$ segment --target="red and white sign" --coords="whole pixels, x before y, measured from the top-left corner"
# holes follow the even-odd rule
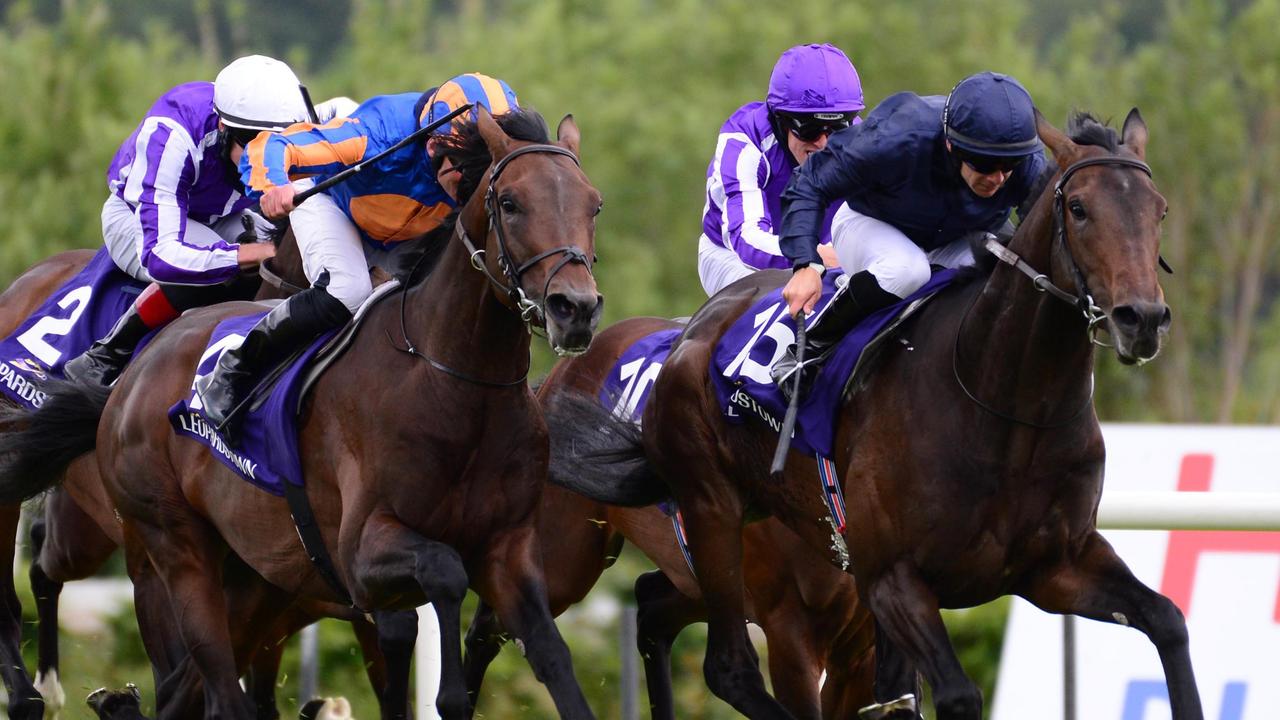
[[[1187,617],[1193,663],[1206,716],[1210,720],[1276,720],[1280,711],[1280,532],[1150,531],[1102,531],[1138,578],[1174,601]],[[1104,431],[1107,449],[1106,491],[1280,493],[1280,428],[1209,426],[1106,425]],[[1135,629],[1077,619],[1077,717],[1081,720],[1162,720],[1170,716],[1164,677],[1155,647]],[[1015,598],[1006,633],[992,719],[1061,718],[1063,702],[1062,619]]]

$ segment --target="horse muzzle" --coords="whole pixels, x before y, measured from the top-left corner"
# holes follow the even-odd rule
[[[1154,358],[1159,352],[1171,324],[1171,311],[1164,302],[1136,302],[1114,307],[1109,315],[1109,331],[1113,338],[1118,359],[1125,364],[1142,364]]]
[[[560,356],[575,356],[584,353],[588,348],[601,318],[603,309],[603,296],[596,294],[566,291],[554,293],[546,297],[545,303],[546,327],[548,338],[553,350]]]

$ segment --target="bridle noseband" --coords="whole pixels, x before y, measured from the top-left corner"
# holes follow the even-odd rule
[[[533,153],[552,153],[569,157],[577,165],[581,165],[575,154],[559,146],[547,144],[534,144],[520,147],[495,163],[490,173],[484,201],[489,231],[495,235],[498,246],[498,263],[506,279],[505,283],[490,272],[484,260],[485,248],[479,248],[472,242],[461,221],[456,224],[456,234],[470,252],[472,266],[486,275],[491,283],[509,298],[530,330],[545,326],[546,317],[545,304],[550,284],[558,272],[571,263],[581,263],[591,272],[591,259],[579,248],[572,246],[562,246],[541,252],[516,266],[512,258],[505,234],[501,206],[497,199],[496,184],[502,172],[514,158]],[[537,301],[530,299],[522,286],[522,275],[543,260],[558,255],[562,256],[548,275],[541,298]]]

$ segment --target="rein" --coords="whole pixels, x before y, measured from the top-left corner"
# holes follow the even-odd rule
[[[988,233],[984,245],[998,260],[1011,266],[1030,278],[1037,291],[1048,294],[1080,310],[1086,322],[1086,332],[1091,343],[1100,347],[1113,347],[1097,338],[1108,315],[1097,306],[1088,290],[1083,274],[1074,260],[1066,240],[1066,226],[1065,185],[1077,171],[1086,167],[1104,165],[1136,168],[1152,178],[1152,171],[1146,163],[1136,159],[1118,156],[1104,156],[1084,159],[1069,165],[1054,185],[1053,221],[1053,237],[1066,254],[1075,280],[1077,293],[1073,295],[1055,285],[1046,274],[1038,271],[1013,251],[998,242],[995,236]],[[975,294],[957,327],[952,356],[953,375],[967,397],[984,410],[1004,420],[1038,429],[1052,429],[1062,427],[1076,420],[1092,405],[1094,385],[1091,379],[1089,396],[1081,407],[1063,420],[1050,423],[1038,423],[1021,419],[997,410],[976,397],[963,382],[958,371],[958,348],[963,325],[981,293]],[[1161,266],[1168,269],[1161,258]]]
[[[513,269],[513,264],[501,221],[501,208],[496,199],[496,184],[501,173],[513,158],[530,153],[549,153],[567,156],[580,166],[577,156],[567,149],[551,144],[533,144],[519,148],[497,162],[491,171],[484,201],[489,232],[495,233],[499,248],[499,264],[509,282],[504,283],[489,271],[483,259],[486,250],[475,246],[465,229],[460,217],[456,220],[455,233],[467,249],[473,267],[482,272],[494,287],[504,292],[515,304],[528,331],[533,332],[534,323],[541,324],[545,322],[545,297],[551,281],[560,270],[571,262],[581,262],[590,270],[590,262],[585,253],[574,246],[563,246],[539,253]],[[392,340],[392,348],[420,358],[437,370],[467,382],[485,387],[505,388],[523,385],[527,381],[529,364],[519,378],[508,381],[493,381],[477,378],[442,363],[426,355],[416,348],[408,336],[405,315],[405,307],[408,291],[407,284],[403,291],[400,313],[402,336],[406,346],[400,347]],[[564,254],[548,276],[541,303],[530,300],[521,285],[520,278],[528,270],[546,258]],[[424,255],[409,273],[410,279],[415,275]]]

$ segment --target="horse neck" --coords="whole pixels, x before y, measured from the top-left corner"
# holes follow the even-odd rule
[[[530,334],[519,314],[502,304],[494,294],[494,289],[484,274],[475,269],[463,243],[451,232],[439,262],[426,279],[408,290],[406,324],[411,338],[419,338],[433,359],[474,377],[498,382],[516,379],[528,369]],[[472,236],[480,243],[485,238]]]
[[[958,342],[957,372],[975,395],[1001,411],[1028,422],[1048,424],[1067,419],[1087,402],[1092,388],[1093,355],[1085,321],[1078,309],[1036,288],[1029,277],[1008,264],[999,262],[963,320]],[[1009,247],[1035,269],[1049,275],[1054,284],[1070,291],[1074,283],[1063,270],[1055,249],[1052,193],[1048,189],[1019,228]]]

